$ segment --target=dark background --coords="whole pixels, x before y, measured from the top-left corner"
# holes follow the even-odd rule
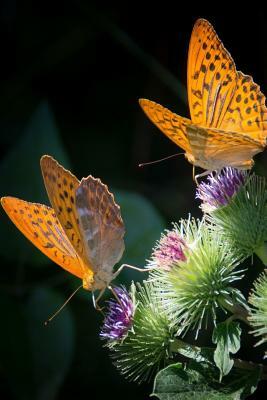
[[[89,174],[99,177],[111,188],[121,206],[127,229],[126,250],[123,260],[142,267],[162,229],[188,215],[200,216],[192,174],[192,166],[182,157],[141,169],[137,167],[139,163],[164,157],[177,152],[177,148],[150,123],[138,105],[138,98],[145,97],[156,101],[185,116],[189,116],[186,94],[186,74],[187,52],[192,27],[197,18],[204,17],[210,21],[234,58],[238,68],[250,75],[267,93],[267,15],[262,11],[244,12],[229,10],[196,9],[193,5],[184,3],[182,9],[173,7],[173,2],[165,1],[159,6],[154,3],[136,4],[105,5],[101,2],[77,1],[53,2],[3,0],[0,13],[1,49],[0,122],[1,134],[0,195],[14,195],[30,201],[47,202],[39,167],[39,157],[46,153],[54,156],[80,178]],[[79,282],[44,258],[16,230],[1,211],[0,235],[1,239],[1,268],[0,397],[4,399],[64,399],[112,396],[117,399],[145,399],[152,390],[152,384],[139,386],[125,381],[112,365],[107,349],[103,349],[98,335],[102,318],[92,307],[91,294],[84,291],[79,293],[46,330],[41,323],[61,305]],[[260,350],[253,351],[251,341],[241,355],[245,359],[259,361]],[[267,161],[265,153],[256,158],[256,171],[264,176]],[[143,279],[140,275],[124,272],[120,279],[128,283],[133,279]],[[251,282],[263,267],[256,259],[255,268],[247,277]],[[250,283],[244,283],[244,291],[248,293]],[[261,384],[258,399],[265,388]]]

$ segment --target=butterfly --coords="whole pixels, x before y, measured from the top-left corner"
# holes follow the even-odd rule
[[[206,175],[215,170],[219,172],[223,167],[230,166],[242,170],[251,169],[254,163],[253,158],[256,154],[263,151],[266,145],[267,129],[267,109],[265,105],[265,98],[260,89],[251,77],[237,70],[233,59],[220,40],[211,24],[207,20],[199,19],[195,23],[192,33],[189,47],[187,73],[188,96],[191,119],[182,117],[172,112],[166,108],[152,101],[145,99],[139,99],[141,107],[149,118],[164,134],[185,151],[185,158],[195,166],[203,168],[205,172],[196,176],[195,178]]]
[[[115,202],[113,194],[109,192],[108,187],[91,175],[79,181],[71,172],[65,169],[51,157],[46,155],[41,158],[41,168],[46,189],[52,208],[42,204],[28,202],[14,197],[2,197],[1,203],[8,216],[20,231],[40,250],[53,261],[67,271],[81,279],[83,288],[92,291],[99,290],[101,294],[119,272],[113,273],[113,267],[121,258],[124,251],[124,239],[125,229],[119,207]]]

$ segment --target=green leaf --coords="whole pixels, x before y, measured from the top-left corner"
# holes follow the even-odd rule
[[[42,103],[36,111],[29,122],[17,143],[2,161],[0,165],[0,180],[1,196],[14,196],[26,200],[36,202],[40,202],[48,204],[48,200],[40,168],[40,157],[44,154],[51,154],[67,168],[69,164],[66,156],[63,144],[61,140],[52,114],[47,103]],[[0,234],[2,242],[0,253],[8,260],[37,265],[49,264],[49,260],[27,240],[7,218],[3,210],[1,210],[1,216],[3,223],[0,224]]]
[[[157,396],[161,400],[208,400],[233,400],[238,398],[227,394],[222,394],[215,389],[208,385],[207,377],[205,377],[196,370],[188,368],[184,369],[181,363],[177,363],[169,366],[159,372],[155,379],[153,390],[153,395]]]
[[[234,321],[228,320],[218,324],[214,329],[212,339],[213,343],[217,344],[214,354],[214,360],[216,365],[220,371],[220,380],[226,375],[230,372],[233,366],[234,362],[230,357],[230,353],[234,354],[237,353],[240,348],[240,343],[241,329],[239,323]]]
[[[190,361],[185,369],[181,363],[174,364],[169,366],[158,373],[155,379],[153,391],[153,395],[157,396],[161,400],[207,400],[239,400],[244,399],[255,391],[262,372],[262,368],[257,366],[251,370],[233,368],[226,378],[221,383],[216,380],[217,373],[215,368],[209,364],[205,363],[198,363],[194,361]]]

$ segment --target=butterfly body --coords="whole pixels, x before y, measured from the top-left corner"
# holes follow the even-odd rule
[[[220,130],[201,127],[194,125],[188,125],[186,128],[186,132],[191,152],[186,152],[185,156],[190,163],[196,166],[198,166],[208,171],[219,170],[229,166],[239,169],[250,169],[254,165],[253,156],[264,150],[264,146],[260,142],[253,139],[246,135],[239,136],[237,132],[227,132]],[[231,146],[231,138],[234,139]]]
[[[185,151],[185,156],[189,162],[206,170],[205,174],[214,170],[218,171],[224,167],[229,166],[241,169],[250,169],[253,165],[253,157],[265,149],[267,134],[267,109],[265,105],[265,98],[259,87],[250,76],[237,71],[232,57],[224,47],[211,24],[203,19],[198,19],[194,26],[189,46],[187,75],[188,85],[188,96],[191,119],[182,117],[154,102],[146,99],[140,99],[140,104],[144,111],[150,119],[164,134]]]
[[[43,156],[41,160],[41,167],[46,188],[52,207],[26,201],[11,197],[2,197],[1,204],[12,221],[31,242],[47,256],[67,271],[82,279],[84,289],[92,291],[105,289],[110,283],[114,276],[113,267],[120,259],[124,250],[124,236],[125,230],[119,207],[115,202],[113,196],[108,189],[100,180],[90,176],[79,181],[75,176],[65,169],[50,156]]]

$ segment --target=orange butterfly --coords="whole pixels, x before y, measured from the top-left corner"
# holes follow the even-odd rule
[[[207,171],[195,177],[204,176],[215,170],[219,171],[224,167],[229,166],[239,169],[251,169],[254,163],[253,156],[264,150],[266,145],[267,127],[267,110],[265,104],[265,98],[258,85],[254,83],[252,77],[245,75],[241,72],[236,70],[235,64],[231,56],[224,47],[211,24],[203,19],[199,19],[195,24],[192,32],[189,49],[187,74],[188,86],[188,95],[191,119],[184,118],[153,102],[145,99],[140,99],[140,104],[144,111],[151,120],[164,134],[185,151],[185,156],[189,162],[206,170]]]
[[[113,267],[121,258],[125,247],[123,238],[125,230],[119,207],[115,202],[113,196],[108,189],[100,180],[90,176],[79,181],[72,173],[61,166],[51,157],[46,155],[41,158],[41,168],[46,188],[52,207],[41,204],[28,202],[12,197],[2,197],[1,204],[12,221],[17,227],[33,244],[53,261],[72,274],[82,279],[84,289],[92,291],[101,290],[99,297],[112,280],[116,276],[123,266],[121,266],[117,272],[113,273]]]

